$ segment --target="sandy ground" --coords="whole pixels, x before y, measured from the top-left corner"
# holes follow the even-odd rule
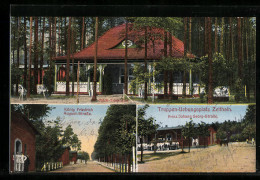
[[[226,147],[217,145],[206,148],[192,149],[190,153],[185,153],[159,160],[155,160],[147,162],[143,164],[138,164],[138,172],[256,172],[256,147],[250,144],[242,143],[230,143],[228,147]]]
[[[79,164],[67,165],[60,169],[58,169],[54,171],[50,171],[50,173],[57,173],[74,172],[99,172],[104,173],[109,172],[107,173],[115,172],[105,167],[100,165],[93,161],[88,161],[87,164]]]
[[[80,95],[79,98],[79,104],[140,104],[142,103],[135,101],[130,100],[132,99],[125,99],[124,101],[122,94],[116,94],[114,95],[98,95],[97,97],[97,101],[93,102],[91,102],[91,97],[87,95]],[[23,100],[16,97],[11,97],[10,100],[11,104],[77,104],[76,94],[75,97],[65,98],[55,98],[55,94],[54,96],[53,94],[51,98],[31,98]],[[59,97],[61,96],[60,94]]]

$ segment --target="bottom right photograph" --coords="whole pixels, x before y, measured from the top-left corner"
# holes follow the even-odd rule
[[[256,147],[255,143],[256,129],[256,105],[138,105],[137,110],[138,116],[137,123],[137,152],[138,172],[201,172],[256,172]]]

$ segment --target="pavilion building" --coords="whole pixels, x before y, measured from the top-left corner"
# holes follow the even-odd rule
[[[112,94],[123,94],[125,70],[124,66],[125,60],[125,45],[127,41],[127,57],[128,90],[127,94],[138,94],[143,87],[138,87],[138,92],[134,91],[130,84],[132,79],[134,78],[133,73],[133,68],[136,63],[144,64],[145,52],[144,43],[141,41],[144,36],[144,30],[140,30],[134,29],[133,24],[129,23],[128,26],[128,37],[126,41],[125,31],[126,25],[123,24],[110,29],[98,38],[97,67],[97,88],[96,90],[97,94],[104,94],[104,92],[108,88],[103,86],[108,86],[111,88]],[[163,94],[163,86],[159,85],[163,82],[163,74],[161,74],[155,78],[152,76],[154,68],[154,63],[160,61],[164,55],[164,43],[163,39],[165,30],[158,28],[148,28],[148,33],[154,35],[149,37],[149,40],[147,44],[147,56],[146,60],[147,64],[147,72],[153,77],[148,80],[148,94],[154,93],[155,94]],[[79,94],[89,94],[93,88],[93,72],[95,48],[96,41],[94,43],[78,52],[70,55],[70,72],[72,68],[73,63],[73,67],[75,75],[74,88],[74,93],[77,93],[77,64],[80,63],[80,71]],[[55,67],[54,94],[65,94],[66,90],[66,85],[65,76],[67,55],[63,56],[54,57]],[[172,57],[177,58],[183,58],[184,54],[184,45],[182,41],[173,36],[172,37]],[[196,75],[191,76],[192,71],[187,70],[187,76],[186,94],[190,93],[189,88],[192,82],[193,88],[193,94],[199,94],[198,76]],[[174,72],[173,77],[174,77],[173,94],[180,95],[182,94],[182,72]],[[72,81],[70,75],[70,92],[72,92]],[[188,53],[187,58],[194,58],[195,56]],[[169,56],[170,51],[168,44],[167,49],[167,53]]]

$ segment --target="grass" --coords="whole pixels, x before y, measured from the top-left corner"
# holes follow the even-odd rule
[[[75,94],[74,96],[57,95],[48,96],[44,97],[42,94],[38,94],[34,95],[36,94],[31,94],[30,97],[30,99],[46,99],[44,98],[49,99],[65,99],[72,98],[76,98]],[[12,96],[12,98],[18,98],[20,97]]]
[[[160,153],[162,152],[157,152],[155,153],[147,154],[143,154],[143,161],[147,162],[157,160],[166,159],[164,158],[175,156],[183,153],[187,153],[185,152],[168,152]],[[137,156],[139,159],[141,155],[139,154]]]
[[[159,99],[155,99],[154,103],[152,100],[152,97],[148,97],[148,99],[146,101],[142,98],[141,98],[134,96],[130,96],[130,98],[134,101],[143,102],[141,103],[158,104],[208,104],[205,97],[202,102],[200,98],[178,98],[178,100]],[[255,104],[255,99],[251,96],[253,98],[250,98],[250,103],[247,101],[242,101],[236,102],[234,98],[235,97],[231,95],[230,100],[226,102],[214,102],[214,104]]]

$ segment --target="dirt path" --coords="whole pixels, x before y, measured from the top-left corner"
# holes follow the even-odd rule
[[[53,95],[49,98],[33,98],[22,100],[16,97],[11,97],[10,100],[11,104],[77,104],[76,94],[74,97],[71,97],[65,98],[65,96],[57,95]],[[95,102],[91,102],[91,97],[87,95],[80,95],[79,98],[79,104],[141,104],[140,102],[129,100],[131,99],[123,99],[122,96],[123,98],[122,94],[117,94],[119,95],[98,95],[97,97],[97,101]]]
[[[76,172],[115,172],[111,170],[98,164],[97,163],[92,161],[88,161],[87,164],[79,164],[67,165],[60,169],[54,170],[56,171],[51,171],[51,173],[55,173]]]
[[[138,164],[138,172],[256,172],[256,147],[250,144],[240,143],[230,143],[228,147],[221,147],[218,145],[209,147],[205,149],[201,148],[202,149],[191,149],[191,152],[178,155],[159,160],[150,161],[143,164]]]

